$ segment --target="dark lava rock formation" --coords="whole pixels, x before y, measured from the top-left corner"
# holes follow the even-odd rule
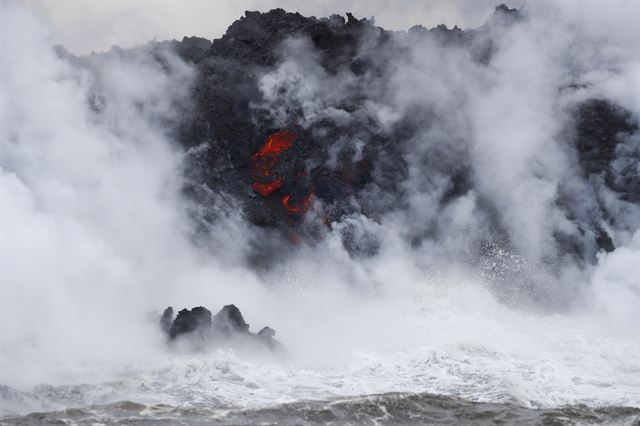
[[[205,335],[212,327],[212,316],[210,311],[203,307],[196,307],[191,310],[184,309],[178,312],[176,319],[171,324],[169,331],[169,338],[174,339],[180,335],[195,332]],[[169,307],[164,311],[161,323],[164,329],[164,322],[169,312],[172,312],[172,307]]]
[[[267,348],[275,352],[283,352],[283,347],[275,338],[275,331],[269,327],[265,327],[256,334],[249,332],[249,325],[245,321],[240,311],[234,304],[224,306],[217,314],[212,316],[212,312],[201,306],[190,309],[181,309],[174,320],[173,315],[173,308],[169,307],[165,309],[160,319],[160,325],[170,341],[185,338],[198,347],[209,345],[218,346],[233,344],[242,344],[260,348]]]
[[[389,131],[381,132],[363,112],[370,97],[365,82],[375,76],[383,76],[387,65],[384,56],[377,59],[373,52],[394,52],[401,48],[394,39],[392,33],[374,25],[373,20],[358,20],[348,13],[346,20],[339,15],[318,19],[276,9],[266,13],[250,12],[230,26],[226,34],[208,47],[202,40],[188,39],[175,43],[176,51],[187,61],[195,64],[200,76],[194,90],[195,113],[183,127],[179,137],[187,149],[193,148],[189,170],[190,184],[186,191],[206,206],[214,192],[230,193],[240,200],[249,220],[258,226],[283,231],[295,241],[300,233],[308,237],[314,234],[312,226],[301,229],[301,219],[314,200],[322,201],[324,208],[321,225],[327,226],[355,212],[376,218],[402,204],[400,184],[407,178],[406,148],[401,141],[411,139],[420,125],[407,119]],[[363,82],[334,109],[352,115],[347,123],[328,116],[309,125],[301,123],[304,105],[283,105],[290,119],[284,125],[274,122],[272,111],[264,107],[264,94],[260,89],[260,78],[290,54],[282,45],[291,38],[308,40],[319,55],[322,71],[331,76],[343,72]],[[414,26],[409,32],[412,37],[469,47],[479,62],[488,62],[492,54],[492,43],[487,30],[467,31],[439,26],[430,30]],[[501,6],[496,9],[494,20],[509,26],[521,18],[516,10]],[[356,241],[346,232],[344,244],[354,251],[376,253],[375,243]],[[469,186],[464,178],[465,170],[454,170],[452,177],[460,184],[449,194],[450,198],[463,193]],[[372,192],[383,192],[386,203],[372,203]],[[331,148],[337,144],[345,145],[334,160]],[[362,140],[365,146],[357,147],[349,140]],[[287,95],[287,87],[281,87],[283,100]],[[201,210],[205,223],[209,211]]]
[[[197,75],[189,104],[173,132],[186,154],[186,193],[195,203],[193,214],[201,233],[206,234],[230,198],[229,208],[240,209],[259,235],[280,235],[286,238],[258,238],[251,263],[255,266],[268,265],[281,241],[312,243],[338,223],[344,245],[353,256],[371,256],[377,253],[380,241],[371,232],[357,228],[346,219],[358,214],[375,223],[387,213],[406,209],[409,195],[406,183],[410,177],[410,161],[419,162],[423,180],[429,184],[442,181],[443,190],[433,196],[441,213],[475,187],[467,140],[432,142],[429,151],[417,160],[416,141],[443,118],[430,107],[418,104],[388,125],[372,109],[395,93],[388,78],[402,62],[411,63],[411,47],[424,45],[458,50],[471,58],[475,67],[490,67],[499,47],[498,39],[503,30],[527,21],[526,13],[501,5],[481,28],[465,30],[440,25],[429,30],[419,25],[401,33],[384,30],[367,19],[356,19],[353,15],[316,18],[276,9],[266,13],[250,12],[230,26],[222,38],[211,41],[195,37],[155,44],[153,49],[169,48],[194,67]],[[555,203],[578,231],[553,234],[559,256],[568,256],[578,262],[593,262],[599,249],[612,250],[616,247],[607,227],[616,227],[616,219],[606,210],[600,188],[610,190],[625,203],[640,203],[640,179],[637,168],[640,152],[630,140],[638,131],[638,124],[629,112],[605,98],[574,102],[562,113],[568,117],[562,147],[582,175],[584,187],[561,183]],[[514,247],[498,206],[480,195],[477,204],[490,229],[480,240],[471,242],[473,247]],[[445,232],[435,225],[408,237],[415,248]],[[298,67],[286,83],[278,80],[290,70],[288,59],[295,59]],[[191,322],[173,324],[170,333],[194,326]],[[481,257],[492,250],[477,249]],[[591,204],[584,209],[586,194]],[[207,316],[198,319],[208,324]]]
[[[179,136],[186,149],[191,149],[188,171],[189,183],[186,191],[203,206],[214,203],[213,193],[232,194],[252,223],[259,227],[283,232],[293,243],[304,237],[308,241],[328,227],[354,213],[362,214],[375,221],[383,214],[403,206],[405,194],[401,184],[408,178],[407,156],[411,149],[408,143],[433,117],[427,112],[417,110],[388,129],[381,129],[365,111],[376,94],[370,93],[372,80],[383,79],[394,58],[409,55],[406,46],[398,43],[393,33],[376,26],[372,20],[335,16],[319,19],[277,9],[266,13],[250,12],[231,25],[224,36],[210,44],[201,39],[187,38],[175,44],[176,52],[198,68],[198,80],[194,90],[195,111],[182,126]],[[626,137],[638,131],[638,125],[627,110],[604,99],[592,99],[576,104],[567,113],[572,120],[567,151],[573,152],[585,177],[603,176],[607,186],[626,200],[637,203],[640,192],[640,180],[636,169],[639,153],[618,148]],[[317,55],[316,60],[327,79],[337,76],[351,79],[350,93],[333,106],[334,116],[318,117],[311,123],[305,119],[305,104],[287,102],[288,86],[278,88],[280,98],[266,102],[261,78],[296,52],[294,48],[283,47],[291,38],[304,41]],[[485,25],[475,30],[463,30],[441,26],[429,30],[419,26],[411,28],[407,34],[416,43],[430,43],[467,50],[478,64],[490,64],[496,49],[497,28],[516,25],[527,17],[515,9],[500,5]],[[581,241],[562,235],[556,235],[558,247],[575,258],[591,261],[598,249],[613,250],[614,244],[599,220],[611,220],[599,205],[592,208],[598,213],[584,216],[573,206],[571,194],[561,194],[556,202],[575,219],[583,237]],[[473,188],[466,157],[461,156],[456,163],[444,164],[450,180],[449,188],[439,200],[443,207]],[[351,253],[369,256],[377,252],[376,237],[356,232],[346,225],[342,230],[344,243]],[[508,245],[508,239],[492,204],[485,202],[487,212],[495,217],[495,242]],[[321,218],[312,223],[301,220],[316,200],[322,207]],[[212,209],[198,209],[202,224],[214,219]],[[274,107],[286,112],[285,123],[274,118]],[[413,236],[415,245],[428,236]],[[342,113],[349,118],[341,121]]]

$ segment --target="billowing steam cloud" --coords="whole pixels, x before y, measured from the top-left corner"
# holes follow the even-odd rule
[[[329,55],[320,51],[309,38],[290,38],[280,45],[278,66],[264,74],[258,83],[264,98],[258,108],[269,115],[275,128],[296,124],[317,134],[327,123],[351,133],[335,138],[328,150],[327,167],[336,169],[336,158],[348,156],[346,163],[354,167],[362,157],[362,147],[374,144],[374,138],[392,138],[375,161],[373,182],[355,196],[356,211],[379,216],[379,239],[390,233],[412,243],[413,252],[430,259],[439,254],[451,259],[451,254],[483,241],[497,241],[522,263],[538,270],[535,285],[564,298],[575,298],[576,287],[601,247],[602,234],[609,233],[615,246],[629,245],[640,225],[637,199],[614,193],[594,174],[586,176],[576,155],[574,125],[577,105],[589,99],[603,99],[630,109],[629,124],[637,120],[637,107],[629,97],[611,86],[637,87],[638,52],[627,48],[626,40],[615,39],[590,20],[570,19],[571,8],[549,5],[540,8],[533,5],[517,14],[502,8],[466,42],[456,43],[456,34],[425,35],[424,27],[390,36],[371,27],[355,55],[363,70],[332,64]],[[628,124],[634,130],[612,136],[620,140],[613,164],[613,181],[637,181],[638,142],[637,125]],[[600,52],[584,49],[585,44],[608,46]],[[370,235],[362,228],[360,236]]]
[[[309,184],[283,201],[300,217],[294,228],[308,239],[293,245],[248,220],[240,193],[251,194],[251,184],[230,190],[192,183],[202,157],[224,168],[229,154],[215,147],[218,140],[190,140],[188,150],[179,134],[195,115],[191,92],[203,76],[174,52],[172,43],[157,43],[78,58],[49,45],[46,23],[24,8],[3,6],[1,114],[1,248],[0,327],[2,343],[0,383],[25,389],[40,383],[76,383],[114,380],[131,363],[161,364],[169,356],[156,325],[145,320],[145,313],[162,307],[238,304],[250,323],[272,325],[298,362],[334,365],[354,358],[357,351],[390,351],[410,347],[457,348],[451,356],[464,356],[468,344],[509,353],[514,365],[541,349],[560,366],[565,361],[551,336],[559,328],[557,341],[575,328],[590,348],[603,332],[621,337],[626,366],[638,361],[638,352],[626,351],[637,337],[640,314],[640,206],[637,195],[625,196],[601,174],[585,175],[574,145],[575,106],[589,99],[605,99],[626,112],[629,123],[638,123],[639,32],[622,5],[610,14],[572,6],[531,4],[516,18],[507,12],[497,13],[478,32],[472,44],[446,44],[436,36],[425,38],[423,27],[388,35],[373,29],[357,48],[358,67],[334,69],[309,38],[292,35],[280,45],[273,66],[258,68],[256,97],[249,106],[253,120],[263,120],[272,129],[296,128],[313,138],[331,138],[322,165],[339,174],[348,169],[351,182],[375,145],[370,180],[342,198],[324,196]],[[613,158],[613,182],[637,181],[640,170],[640,133],[630,125]],[[535,308],[566,314],[561,319],[518,311],[524,298]],[[277,253],[266,268],[255,266],[256,246]],[[598,243],[601,229],[616,248],[607,254]],[[519,393],[523,401],[543,398],[545,390]],[[633,398],[626,388],[611,398],[626,404]],[[190,184],[210,198],[188,197]],[[582,360],[568,369],[595,368]],[[309,160],[303,167],[307,175],[318,165]],[[385,391],[383,376],[371,391]],[[552,402],[573,402],[560,394]],[[265,140],[253,142],[257,153]],[[428,381],[431,391],[445,391]]]
[[[60,59],[47,42],[46,23],[34,18],[27,10],[17,7],[3,7],[7,25],[3,27],[2,132],[2,319],[3,383],[39,382],[50,373],[53,365],[38,360],[72,365],[77,359],[144,356],[154,344],[153,328],[147,329],[143,321],[129,321],[154,307],[172,303],[201,303],[192,287],[198,283],[216,284],[215,262],[199,267],[199,256],[189,241],[191,234],[180,195],[181,155],[171,141],[169,130],[187,99],[194,72],[171,52],[159,46],[146,46],[131,52],[113,50],[104,55],[87,57],[79,61]]]

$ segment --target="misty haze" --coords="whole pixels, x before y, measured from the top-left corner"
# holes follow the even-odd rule
[[[349,1],[75,2],[40,0],[7,0],[1,4],[0,172],[0,425],[211,425],[409,425],[543,425],[640,424],[640,3],[636,1],[544,2]]]

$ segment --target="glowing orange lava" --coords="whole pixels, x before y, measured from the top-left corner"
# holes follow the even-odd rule
[[[290,195],[284,195],[282,199],[282,203],[285,208],[291,213],[301,213],[306,211],[310,207],[312,196],[315,194],[311,193],[305,197],[303,201],[302,206],[294,206],[290,204]]]
[[[267,197],[279,190],[285,185],[284,178],[279,173],[277,169],[280,154],[292,147],[298,136],[295,132],[283,130],[270,135],[267,141],[252,157],[252,189],[263,197]],[[314,194],[312,192],[305,196],[301,203],[292,202],[290,194],[283,194],[281,201],[283,206],[289,213],[296,214],[300,214],[306,212],[309,208]],[[304,178],[304,172],[298,172],[297,179]]]
[[[281,188],[284,184],[283,178],[273,173],[272,169],[278,165],[278,156],[291,147],[297,138],[297,133],[290,131],[280,131],[271,135],[263,146],[252,157],[252,170],[253,178],[252,189],[265,198],[275,191]]]
[[[252,189],[256,192],[260,194],[261,196],[266,197],[275,191],[281,188],[284,184],[283,179],[278,177],[273,181],[266,183],[262,183],[254,182],[252,185]]]
[[[278,155],[292,146],[297,137],[297,133],[290,131],[279,131],[270,136],[267,141],[253,157],[255,160],[257,157],[272,156],[278,156]]]

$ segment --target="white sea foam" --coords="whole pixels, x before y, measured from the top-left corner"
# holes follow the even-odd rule
[[[454,396],[480,402],[510,402],[533,408],[578,404],[593,406],[640,406],[639,393],[640,360],[636,336],[611,334],[595,315],[543,315],[510,310],[494,300],[488,292],[468,284],[448,286],[425,284],[411,298],[379,314],[387,315],[394,313],[404,317],[413,336],[411,345],[394,342],[379,342],[386,350],[367,350],[370,339],[359,340],[355,334],[351,347],[363,344],[363,349],[335,359],[332,340],[326,339],[326,357],[334,357],[332,362],[310,362],[297,356],[295,344],[289,346],[289,359],[258,358],[253,355],[222,348],[212,353],[191,355],[171,353],[142,362],[108,363],[81,366],[75,363],[57,367],[68,371],[67,380],[79,384],[63,386],[39,386],[26,397],[5,399],[4,411],[25,412],[128,400],[190,408],[255,408],[307,399],[318,400],[336,397],[391,392],[425,392]],[[282,333],[281,339],[287,343],[287,333]],[[295,319],[304,325],[304,318]]]

